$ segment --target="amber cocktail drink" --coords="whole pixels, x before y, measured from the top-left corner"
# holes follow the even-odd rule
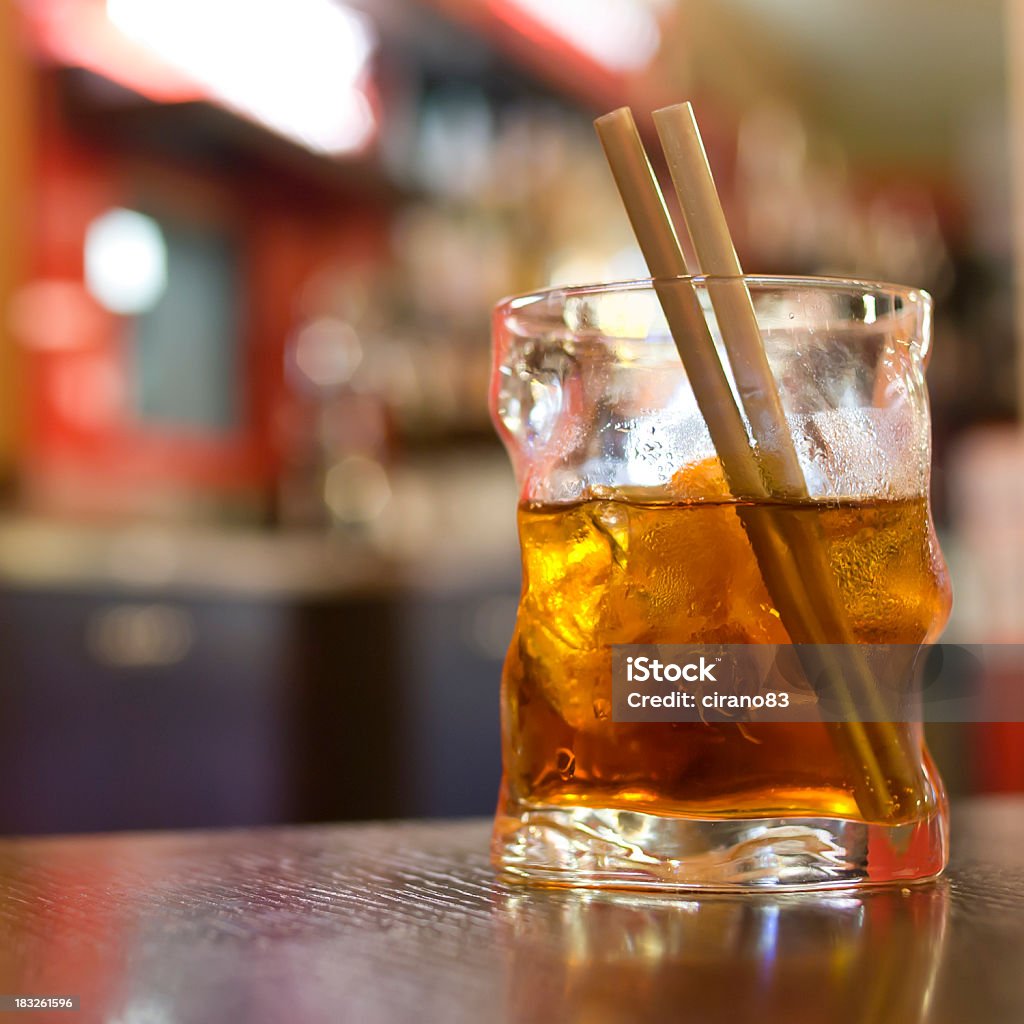
[[[924,877],[941,869],[945,856],[945,800],[917,723],[894,723],[913,762],[911,775],[886,779],[892,799],[867,813],[857,798],[865,766],[820,722],[616,722],[613,715],[612,649],[619,644],[786,644],[792,641],[750,540],[760,531],[818,536],[855,643],[916,645],[935,639],[948,615],[951,589],[933,531],[927,496],[929,445],[926,397],[921,379],[927,353],[928,299],[921,293],[861,283],[751,279],[750,288],[813,498],[806,501],[744,502],[731,495],[649,291],[642,284],[544,294],[501,307],[497,323],[495,411],[523,488],[518,514],[523,570],[522,598],[502,680],[504,780],[495,833],[495,858],[510,874],[546,883],[643,886],[832,885]]]

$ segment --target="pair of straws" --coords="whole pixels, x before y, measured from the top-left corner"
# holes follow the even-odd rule
[[[828,558],[821,526],[813,517],[793,517],[771,503],[810,501],[809,494],[761,336],[751,297],[734,247],[691,105],[685,102],[653,112],[653,116],[691,241],[702,273],[750,431],[750,436],[720,359],[661,192],[629,108],[622,108],[596,119],[595,126],[672,335],[733,495],[742,500],[765,503],[758,514],[739,512],[767,588],[792,642],[815,645],[832,694],[844,706],[846,721],[826,723],[834,742],[847,761],[860,814],[868,821],[889,821],[912,815],[924,800],[915,760],[900,730],[890,721],[860,721],[851,688],[827,644],[856,644]],[[869,699],[878,692],[866,660],[854,649],[845,664],[852,667],[853,685]]]

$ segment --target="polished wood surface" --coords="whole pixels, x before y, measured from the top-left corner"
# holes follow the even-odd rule
[[[530,890],[499,883],[487,862],[487,822],[381,824],[0,841],[0,993],[80,995],[80,1012],[0,1014],[0,1019],[125,1024],[190,1024],[194,1022],[513,1022],[789,1022],[1024,1022],[1024,799],[977,800],[954,809],[954,859],[946,879],[931,886],[857,893],[694,897]]]

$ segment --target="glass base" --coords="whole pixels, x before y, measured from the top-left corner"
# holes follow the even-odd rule
[[[492,848],[493,859],[507,880],[547,886],[708,891],[823,889],[882,884],[908,884],[934,877],[944,869],[948,854],[947,810],[941,806],[929,817],[907,824],[888,826],[830,817],[680,818],[627,810],[529,805],[510,800],[498,809]]]

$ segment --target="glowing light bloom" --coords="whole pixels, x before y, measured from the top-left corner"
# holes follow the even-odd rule
[[[363,353],[358,337],[351,325],[335,317],[321,317],[303,326],[295,338],[293,345],[293,356],[295,364],[304,377],[319,389],[332,390],[344,384],[349,380],[361,361]]]
[[[165,291],[167,279],[167,249],[162,231],[155,220],[139,212],[121,208],[112,208],[93,220],[87,229],[85,241],[85,279],[88,290],[99,303],[112,312],[119,314],[139,314],[152,309]]]
[[[391,489],[386,469],[376,460],[359,455],[350,455],[329,468],[324,483],[324,500],[336,520],[340,523],[352,525],[371,522],[381,515],[391,499]]]

